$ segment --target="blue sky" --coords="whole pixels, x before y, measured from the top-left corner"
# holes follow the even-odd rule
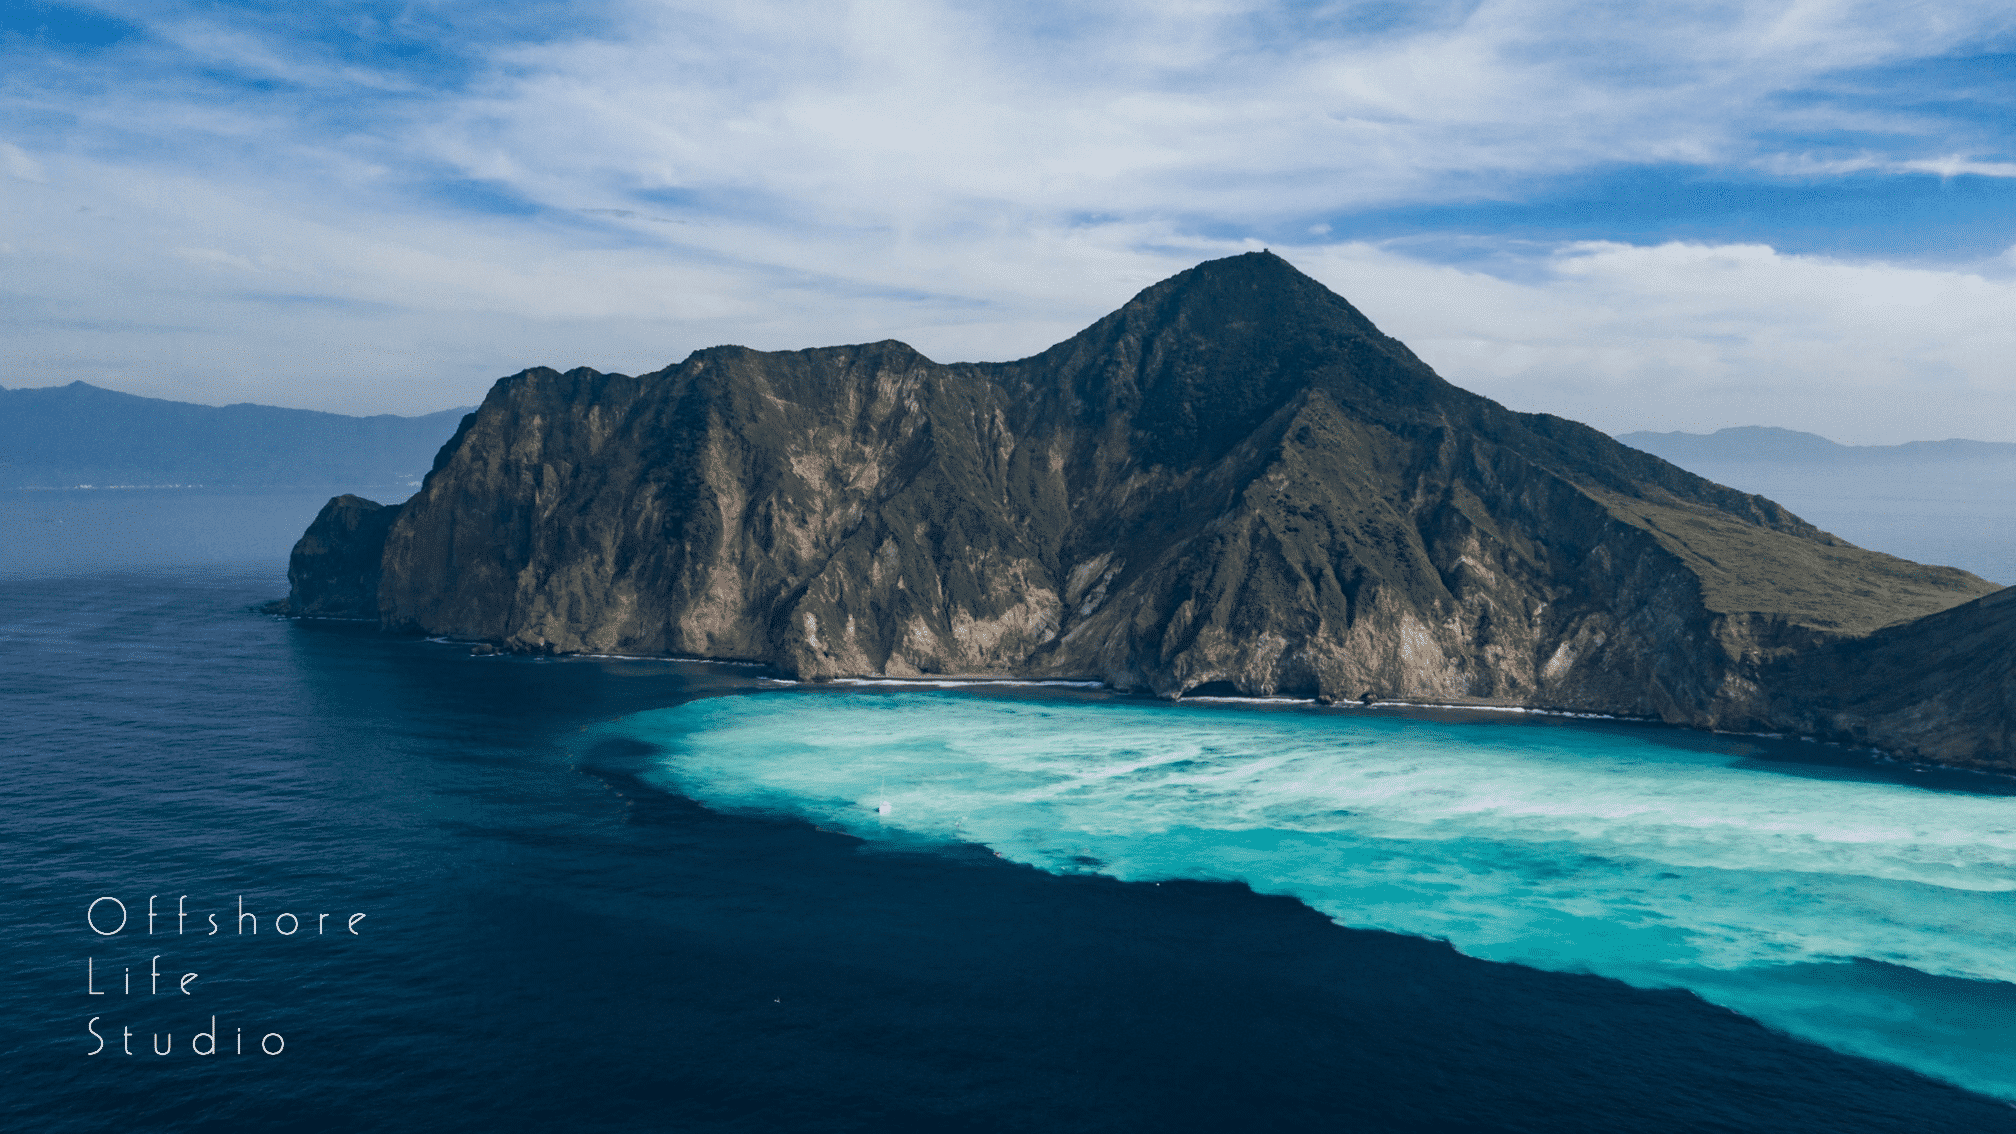
[[[1268,245],[1344,294],[1453,380],[1517,408],[1567,414],[1614,431],[1774,423],[1864,444],[1953,436],[2016,441],[2016,16],[2004,3],[1244,3],[1232,0],[1144,3],[434,3],[0,2],[0,386],[86,381],[154,396],[408,414],[476,400],[494,377],[534,364],[644,371],[722,341],[776,349],[897,337],[942,360],[1021,357],[1073,332],[1151,282],[1203,259]]]

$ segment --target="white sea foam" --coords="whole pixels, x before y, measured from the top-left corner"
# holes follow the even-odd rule
[[[1645,720],[1649,718],[1631,718],[1608,714],[1518,706],[1489,705],[1469,703],[1445,703],[1390,701],[1375,701],[1366,705],[1367,708],[1434,709],[1489,713],[1503,713],[1594,720]]]
[[[620,655],[593,653],[559,655],[564,658],[591,660],[605,660],[651,662],[674,662],[743,668],[767,668],[767,662],[702,657],[686,655]]]
[[[1092,869],[1124,879],[1238,879],[1262,891],[1291,894],[1347,925],[1442,938],[1475,957],[1619,977],[1643,986],[1682,986],[1786,1030],[2016,1099],[2016,798],[1927,791],[1909,785],[1776,774],[1735,757],[1659,744],[1651,731],[1575,729],[1501,718],[1454,724],[1358,714],[1172,711],[1170,705],[982,700],[941,693],[852,698],[782,693],[706,700],[629,719],[618,727],[665,746],[669,785],[714,807],[783,810],[872,839],[963,839],[1060,873]],[[1903,967],[1972,991],[1975,1008],[1957,1012],[1908,982],[1887,984],[1856,957]]]
[[[1098,681],[1085,681],[978,677],[974,678],[853,678],[833,678],[827,683],[842,686],[869,686],[948,689],[966,687],[997,686],[1103,688],[1105,683]]]

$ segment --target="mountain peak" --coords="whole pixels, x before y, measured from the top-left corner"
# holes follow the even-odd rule
[[[1228,449],[1283,406],[1312,388],[1321,388],[1335,400],[1383,421],[1412,414],[1420,406],[1468,396],[1446,383],[1401,344],[1383,334],[1347,300],[1272,252],[1261,251],[1205,262],[1141,291],[1121,308],[1066,342],[1018,365],[1064,377],[1077,401],[1100,414],[1129,416],[1141,438],[1140,450],[1151,462],[1168,464]]]
[[[1377,333],[1376,328],[1345,299],[1276,254],[1263,250],[1202,263],[1142,291],[1115,315],[1154,312],[1164,317],[1202,317],[1212,324],[1236,323],[1341,322],[1357,333]]]

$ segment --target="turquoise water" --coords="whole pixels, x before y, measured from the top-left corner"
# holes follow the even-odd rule
[[[625,718],[606,728],[661,748],[659,784],[719,810],[786,814],[883,844],[973,843],[1050,872],[1095,872],[1128,881],[1229,880],[1298,899],[1343,925],[1438,938],[1477,958],[1683,989],[1796,1036],[2016,1101],[2016,797],[1927,788],[1898,773],[1763,760],[1672,730],[1505,719],[1422,720],[1370,712],[1164,704],[1078,695],[790,690],[706,699]]]

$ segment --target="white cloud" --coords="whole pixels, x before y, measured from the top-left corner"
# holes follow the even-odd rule
[[[1802,154],[1774,154],[1753,163],[1761,171],[1788,177],[1826,177],[1867,172],[1932,174],[1946,178],[1967,175],[2002,178],[2016,177],[2016,163],[1983,160],[1956,154],[1909,160],[1895,160],[1880,155],[1865,153],[1851,157],[1822,159]]]
[[[1812,2],[1598,8],[1537,0],[1430,7],[1121,2],[1100,7],[887,2],[698,4],[612,4],[612,30],[474,50],[468,81],[429,93],[410,74],[176,9],[150,20],[157,38],[121,49],[122,84],[57,59],[0,80],[0,105],[69,127],[0,145],[1,239],[10,251],[0,383],[88,380],[160,396],[413,413],[474,400],[493,377],[535,363],[642,371],[719,341],[778,348],[901,336],[938,358],[1017,357],[1071,333],[1152,281],[1207,257],[1243,250],[1256,229],[1325,237],[1328,219],[1354,208],[1499,193],[1522,178],[1631,163],[1698,162],[1819,176],[1863,170],[2007,175],[2008,163],[1942,135],[1940,124],[1880,106],[1785,98],[1836,74],[1964,48],[2008,27],[2001,5]],[[1499,251],[1523,264],[1498,276],[1409,259],[1395,247],[1320,244],[1278,249],[1340,290],[1456,380],[1526,409],[1547,409],[1611,428],[1699,428],[1770,421],[1860,441],[1943,435],[2016,436],[2016,421],[1978,403],[2007,395],[2008,265],[1942,270],[1784,256],[1761,247],[1583,245]],[[1902,147],[1844,157],[1758,139],[1873,127]],[[482,181],[527,206],[522,216],[447,203],[428,186],[455,178]],[[257,77],[259,87],[216,85],[216,69]]]
[[[768,263],[665,255],[661,247],[603,246],[568,230],[528,233],[482,221],[381,215],[368,230],[231,196],[199,181],[124,181],[77,215],[73,191],[106,180],[93,168],[61,165],[35,208],[9,213],[10,279],[38,281],[41,322],[18,324],[0,346],[7,386],[85,379],[137,392],[215,402],[257,400],[351,411],[419,412],[476,400],[494,377],[533,364],[645,371],[721,341],[780,349],[896,336],[943,360],[1022,357],[1076,331],[1156,279],[1250,243],[1186,237],[1170,225],[1122,224],[1034,227],[1006,241],[984,232],[969,239],[871,245],[846,234],[799,253],[807,262],[873,254],[875,276],[945,281],[955,287],[902,293],[850,275],[786,271]],[[1362,242],[1275,248],[1344,295],[1454,381],[1523,410],[1558,412],[1615,431],[1780,423],[1863,444],[1949,436],[2016,439],[2016,259],[1974,272],[1784,255],[1760,246],[1578,244],[1540,253],[1513,278],[1418,260]],[[45,218],[86,217],[56,238]],[[730,238],[762,245],[765,230],[752,227]]]
[[[1552,254],[1539,278],[1518,281],[1412,261],[1364,244],[1301,253],[1304,266],[1342,292],[1451,380],[1522,410],[1560,413],[1617,432],[1640,429],[1705,431],[1736,424],[1776,424],[1808,429],[1847,443],[1871,444],[1956,436],[2016,440],[2016,320],[2016,276],[1783,255],[1763,246],[1679,244],[1644,247],[1600,243],[1569,246]]]
[[[2003,162],[1981,161],[1955,155],[1939,158],[1898,163],[1898,168],[1921,172],[1935,173],[1943,177],[1952,177],[1966,174],[1995,177],[2016,177],[2016,162]]]

